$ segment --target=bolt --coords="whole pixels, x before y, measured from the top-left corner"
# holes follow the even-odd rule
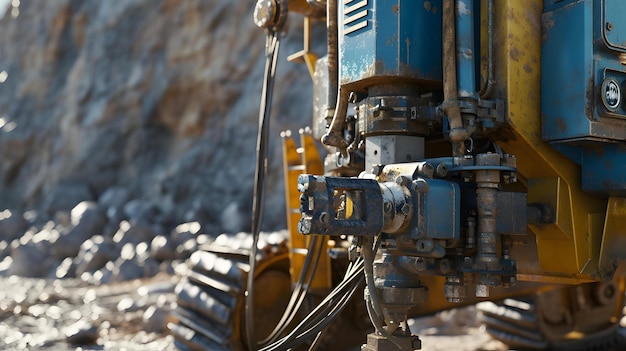
[[[382,173],[384,166],[380,164],[376,165],[373,165],[372,168],[372,174],[378,176]]]
[[[411,183],[413,183],[413,189],[417,192],[427,192],[429,187],[428,188],[428,183],[423,179],[420,178],[420,179],[415,180]]]
[[[402,206],[401,211],[405,216],[409,214],[410,210],[410,206],[406,203]]]
[[[427,266],[427,265],[424,259],[420,257],[416,260],[415,265],[416,270],[421,271],[426,270]]]
[[[433,177],[435,170],[431,163],[426,163],[422,165],[420,171],[420,175],[421,175],[427,178],[433,178]]]
[[[328,213],[324,212],[323,211],[320,215],[319,219],[321,223],[328,224],[330,221],[330,217]]]
[[[448,173],[446,165],[442,163],[441,163],[437,165],[436,169],[436,173],[438,177],[442,178],[446,177]]]
[[[613,28],[613,26],[611,22],[607,22],[606,25],[606,29],[607,31],[611,31]]]
[[[402,176],[399,176],[395,178],[396,185],[397,184],[401,186],[407,186],[410,180],[406,177]]]
[[[451,272],[452,270],[450,265],[450,261],[447,259],[442,259],[440,262],[440,267],[439,267],[442,274],[447,274]]]
[[[475,296],[478,297],[489,297],[489,289],[487,285],[479,284],[477,284],[476,287]]]

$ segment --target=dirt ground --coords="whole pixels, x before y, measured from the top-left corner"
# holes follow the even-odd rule
[[[175,276],[160,274],[153,278],[95,286],[76,279],[53,280],[16,277],[0,277],[0,350],[36,350],[40,351],[93,350],[126,350],[130,351],[175,350],[173,338],[166,333],[167,314],[175,300],[174,288],[178,280]],[[411,330],[419,335],[422,342],[422,350],[429,351],[449,350],[464,351],[505,351],[507,347],[489,336],[476,320],[476,309],[472,307],[443,312],[433,316],[410,320]]]
[[[56,280],[15,277],[0,277],[0,350],[37,350],[41,351],[88,350],[126,350],[130,351],[153,350],[175,350],[172,338],[164,331],[165,313],[152,313],[157,305],[159,311],[167,311],[175,297],[173,290],[177,278],[163,274],[150,279],[136,280],[130,282],[93,286],[74,279]],[[491,338],[479,328],[474,326],[466,327],[452,321],[467,319],[472,320],[471,315],[474,311],[470,309],[449,316],[443,315],[413,320],[413,328],[419,329],[424,350],[505,350],[504,346]],[[72,345],[75,340],[79,345]]]
[[[74,279],[58,280],[32,279],[13,276],[0,278],[0,350],[39,350],[43,351],[84,350],[175,350],[172,338],[159,330],[159,325],[164,323],[163,314],[146,312],[155,310],[154,306],[161,306],[166,309],[169,302],[174,300],[173,290],[175,283],[175,278],[165,275],[160,275],[154,278],[107,285],[93,286]],[[146,326],[156,332],[145,332]],[[72,345],[72,341],[79,345]]]

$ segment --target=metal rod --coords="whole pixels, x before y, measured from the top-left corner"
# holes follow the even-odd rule
[[[480,93],[480,99],[488,99],[492,96],[495,86],[496,82],[494,78],[495,76],[495,71],[493,57],[494,53],[493,50],[493,20],[495,12],[494,5],[495,7],[494,0],[489,0],[488,3],[488,73],[486,85],[483,88]]]
[[[464,155],[464,142],[469,135],[463,124],[460,106],[458,100],[457,80],[456,47],[455,4],[455,0],[443,0],[443,19],[442,23],[443,41],[443,83],[444,101],[441,108],[448,117],[450,126],[450,139],[453,145],[452,150],[453,156],[459,157]]]
[[[458,90],[458,96],[461,98],[475,98],[476,92],[476,74],[474,46],[475,39],[474,36],[474,0],[456,0],[455,21],[456,26],[455,31],[457,61],[456,66]]]

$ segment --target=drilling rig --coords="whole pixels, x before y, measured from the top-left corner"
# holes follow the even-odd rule
[[[237,256],[224,244],[198,253],[192,271],[203,278],[189,279],[197,294],[179,304],[188,308],[173,326],[179,329],[177,341],[211,349],[312,350],[353,334],[336,337],[332,330],[348,324],[363,333],[356,340],[362,351],[421,350],[421,340],[409,330],[407,319],[479,301],[487,329],[495,337],[519,349],[604,349],[622,342],[619,321],[623,306],[626,245],[626,4],[623,0],[258,0],[254,21],[267,32],[268,63],[265,80],[270,93],[280,35],[288,14],[297,13],[304,19],[304,49],[289,58],[307,64],[314,86],[312,129],[303,130],[299,149],[288,132],[283,137],[290,244],[266,238],[263,244],[251,243],[252,252]],[[310,51],[314,23],[326,25],[327,52],[321,57]],[[212,308],[198,309],[208,301],[228,305],[218,324]],[[266,326],[272,307],[287,310],[273,318],[278,326]],[[242,296],[245,290],[257,292],[249,299],[247,319]],[[327,154],[320,160],[314,140],[322,143]],[[256,329],[256,335],[244,335],[246,329]],[[350,309],[353,317],[338,317]],[[361,326],[364,315],[372,324]],[[247,274],[249,284],[240,283]]]

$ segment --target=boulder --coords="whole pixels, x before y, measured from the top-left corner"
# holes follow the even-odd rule
[[[121,221],[119,228],[113,237],[113,241],[121,245],[128,243],[132,243],[136,244],[142,242],[150,242],[159,234],[152,226],[142,222],[130,223],[126,221]]]
[[[92,273],[104,266],[108,261],[116,259],[119,255],[119,251],[114,242],[110,239],[97,235],[85,241],[81,246],[79,253],[75,259],[76,267],[76,275],[79,276],[83,273],[88,272]]]
[[[44,241],[34,242],[32,240],[19,244],[12,248],[11,253],[12,262],[7,274],[27,277],[40,278],[47,276],[54,261],[51,256],[52,243],[49,241]]]
[[[92,235],[102,234],[102,231],[107,221],[106,214],[102,208],[96,202],[86,201],[81,202],[72,209],[70,213],[71,219],[71,224],[78,229],[91,234]]]
[[[74,345],[91,345],[95,344],[97,340],[99,335],[99,331],[97,326],[91,323],[84,320],[79,320],[79,321],[65,328],[64,332],[68,343]]]

